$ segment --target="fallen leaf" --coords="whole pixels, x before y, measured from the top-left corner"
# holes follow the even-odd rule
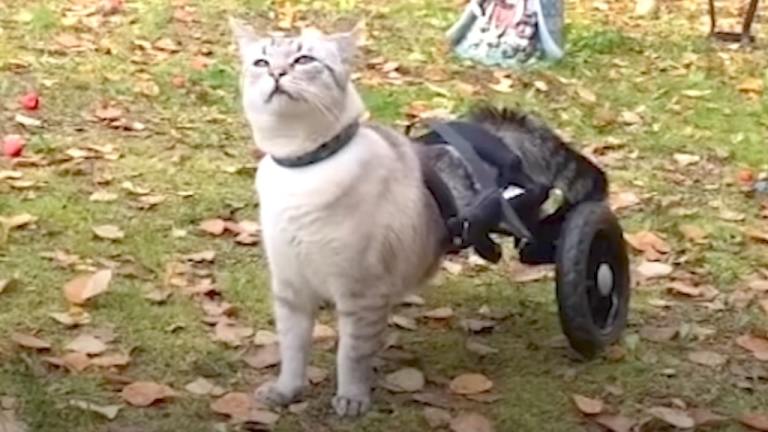
[[[493,320],[467,319],[461,321],[462,326],[466,331],[474,333],[478,333],[495,328],[497,322]]]
[[[330,341],[335,341],[337,336],[336,331],[331,327],[327,325],[320,323],[316,323],[313,329],[312,338],[313,342],[320,343]]]
[[[200,377],[185,386],[185,390],[193,394],[202,396],[207,395],[221,396],[224,390],[202,377]]]
[[[69,405],[88,411],[94,412],[99,414],[110,420],[114,420],[117,416],[119,412],[123,407],[119,405],[108,405],[104,406],[95,404],[89,402],[76,400],[70,400]]]
[[[624,111],[619,114],[618,121],[626,125],[640,125],[643,121],[642,117],[638,114],[634,112],[630,111]]]
[[[172,295],[172,291],[165,289],[159,289],[155,288],[150,291],[145,293],[143,297],[151,302],[159,304],[166,302],[171,295]]]
[[[101,294],[107,291],[112,277],[112,271],[108,269],[95,272],[91,274],[83,275],[77,277],[64,285],[63,290],[65,298],[71,303],[77,305],[82,305],[89,299]]]
[[[633,207],[640,204],[641,202],[640,198],[634,192],[626,191],[622,191],[624,192],[612,193],[609,198],[610,206],[613,211],[616,211],[628,208]]]
[[[9,279],[0,279],[0,293],[2,293],[7,290],[10,289],[16,285],[16,279],[12,278],[7,278]]]
[[[454,314],[453,309],[449,307],[442,307],[434,309],[424,312],[422,316],[427,318],[439,320],[443,320],[451,318]]]
[[[421,297],[417,295],[408,295],[401,300],[401,304],[405,305],[418,306],[422,306],[426,304],[425,300]]]
[[[65,366],[69,368],[78,372],[81,372],[87,368],[91,365],[91,361],[87,354],[79,352],[74,352],[72,353],[68,353],[62,356],[61,359]]]
[[[669,341],[674,338],[678,331],[678,328],[672,326],[662,327],[646,326],[640,329],[639,334],[644,339],[654,342],[665,342]]]
[[[450,412],[444,409],[427,406],[423,410],[423,415],[426,421],[430,427],[434,429],[443,427],[448,426],[451,422],[452,418]]]
[[[27,432],[29,429],[27,425],[22,421],[17,419],[13,411],[12,410],[0,409],[0,431],[5,432]]]
[[[118,227],[114,225],[101,225],[92,227],[92,230],[95,235],[100,238],[110,240],[118,240],[123,239],[125,235],[123,231]]]
[[[121,396],[126,402],[133,406],[140,407],[146,407],[156,402],[177,396],[176,392],[168,386],[147,381],[139,381],[128,385],[122,389]]]
[[[90,360],[91,364],[98,367],[102,367],[106,368],[126,366],[130,363],[131,358],[129,355],[121,353],[116,353],[114,354],[107,354],[95,357]]]
[[[119,119],[123,116],[123,112],[121,109],[114,107],[102,107],[94,110],[94,116],[98,119],[106,121],[111,121]]]
[[[232,347],[242,346],[245,342],[244,340],[251,337],[254,332],[252,328],[242,326],[223,320],[217,323],[214,329],[214,335],[213,339],[216,341],[222,342]]]
[[[762,79],[755,77],[748,77],[741,82],[737,87],[737,90],[744,93],[754,93],[759,94],[763,92],[764,88],[764,84]]]
[[[576,406],[580,412],[586,415],[596,415],[601,413],[604,408],[604,404],[602,400],[587,397],[577,394],[573,394],[572,398]]]
[[[493,432],[494,430],[493,423],[484,416],[478,413],[470,412],[461,412],[450,423],[450,429],[454,432]]]
[[[297,415],[303,413],[309,407],[309,403],[306,401],[302,401],[304,402],[293,403],[288,406],[288,410],[292,413]]]
[[[476,373],[469,373],[460,375],[453,379],[449,384],[450,391],[456,394],[467,395],[481,393],[490,390],[493,386],[493,382],[484,375]]]
[[[0,224],[4,226],[6,230],[9,230],[22,227],[36,222],[39,218],[26,213],[5,217],[0,216]]]
[[[89,324],[92,320],[91,315],[87,312],[78,307],[74,307],[67,312],[56,312],[48,314],[50,317],[60,323],[68,327],[72,327]]]
[[[736,343],[741,347],[751,352],[755,358],[761,361],[768,361],[768,339],[761,338],[750,334],[746,334],[736,338]]]
[[[718,367],[724,365],[727,361],[727,357],[721,354],[715,352],[709,351],[695,351],[688,354],[688,359],[693,362],[699,364],[711,367]]]
[[[768,291],[768,280],[752,280],[754,281],[750,281],[748,285],[751,290],[763,293],[767,293]]]
[[[762,231],[755,229],[749,229],[749,228],[744,230],[744,232],[749,238],[758,242],[764,243],[768,243],[768,232]]]
[[[203,231],[209,234],[216,236],[220,236],[225,232],[226,226],[226,222],[221,219],[210,219],[200,222],[199,228]]]
[[[413,368],[404,368],[385,376],[384,383],[387,389],[394,392],[405,392],[412,393],[422,390],[425,384],[425,379],[423,373],[417,369]]]
[[[689,224],[681,224],[678,228],[685,238],[690,241],[701,244],[706,243],[706,239],[708,235],[708,232],[701,228],[695,225]]]
[[[765,314],[768,315],[768,299],[760,299],[758,303]]]
[[[639,274],[646,279],[653,279],[662,278],[668,276],[672,273],[673,269],[671,265],[665,263],[648,261],[644,261],[637,266],[636,269]]]
[[[214,250],[207,250],[201,252],[185,255],[183,258],[184,260],[198,263],[209,262],[214,262],[216,254]]]
[[[43,123],[40,119],[28,116],[21,114],[16,114],[13,119],[18,123],[26,127],[33,128],[38,128],[43,127]]]
[[[593,104],[597,102],[597,98],[595,94],[591,91],[585,88],[581,87],[576,87],[576,92],[579,97],[583,100],[588,103]]]
[[[728,420],[728,418],[724,416],[715,413],[705,408],[693,408],[689,410],[689,415],[693,418],[694,422],[697,427],[704,426],[710,426],[724,422]]]
[[[693,286],[683,281],[674,281],[669,283],[667,287],[670,292],[688,297],[701,298],[708,300],[712,299],[720,293],[713,287],[708,285]]]
[[[259,409],[259,405],[255,403],[251,396],[247,394],[238,392],[231,392],[211,403],[211,408],[215,413],[226,415],[237,421],[244,421],[262,424],[271,425],[277,422],[279,415],[265,410]]]
[[[726,221],[734,222],[738,222],[742,221],[746,219],[746,215],[743,213],[727,209],[721,209],[719,213],[718,212],[718,217]]]
[[[261,369],[274,366],[280,363],[280,353],[277,344],[262,346],[248,352],[242,359],[251,367],[257,369]]]
[[[659,406],[648,409],[648,413],[677,428],[686,429],[694,427],[695,423],[692,417],[686,412],[679,409]]]
[[[485,403],[488,404],[496,402],[504,398],[502,395],[488,392],[484,392],[486,393],[482,393],[470,395],[465,395],[466,399],[481,403]]]
[[[51,348],[50,343],[31,335],[30,335],[15,332],[11,334],[11,340],[17,344],[23,347],[38,350],[47,350]]]
[[[446,409],[450,409],[455,406],[455,402],[453,398],[447,395],[442,393],[428,392],[421,392],[412,394],[411,399],[415,401],[423,404]]]
[[[681,91],[681,95],[691,98],[700,98],[707,95],[711,93],[711,91],[709,90],[705,90],[690,89]]]
[[[277,343],[278,339],[276,334],[270,331],[264,330],[258,330],[255,334],[253,341],[256,346],[262,346],[271,345]]]
[[[94,202],[112,202],[118,200],[118,194],[102,190],[94,192],[89,196],[89,201]]]
[[[316,385],[326,380],[329,374],[327,370],[312,366],[307,367],[307,377],[309,381],[312,385]]]
[[[637,421],[622,415],[601,414],[593,418],[596,423],[606,428],[611,432],[630,432]]]
[[[646,260],[653,261],[657,261],[663,258],[663,256],[669,253],[671,249],[667,242],[660,237],[656,233],[648,231],[641,231],[633,234],[628,233],[624,235],[627,242],[636,250],[642,252]]]
[[[768,415],[760,413],[746,413],[739,416],[738,419],[739,422],[753,429],[760,431],[768,432]]]
[[[467,340],[465,344],[465,348],[469,351],[482,356],[498,353],[498,349],[489,346],[482,343],[475,339],[470,337]]]
[[[407,330],[416,331],[418,327],[415,320],[411,318],[400,315],[394,315],[390,318],[390,322],[396,326]]]
[[[99,339],[91,335],[83,334],[76,338],[65,347],[66,350],[73,351],[89,355],[99,355],[107,350],[106,344]]]

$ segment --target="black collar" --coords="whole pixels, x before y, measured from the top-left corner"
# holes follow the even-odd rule
[[[343,129],[336,135],[314,150],[304,154],[294,157],[279,158],[272,156],[272,158],[278,165],[289,168],[304,167],[322,161],[331,157],[348,144],[354,137],[360,126],[359,121],[355,121]]]

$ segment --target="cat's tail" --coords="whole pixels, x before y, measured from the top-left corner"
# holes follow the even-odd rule
[[[523,169],[533,178],[562,190],[570,205],[585,201],[603,201],[607,199],[608,191],[608,181],[605,172],[582,154],[570,146],[541,120],[531,115],[519,112],[507,107],[498,108],[490,105],[478,105],[469,111],[467,119],[484,127],[501,138],[522,160]]]

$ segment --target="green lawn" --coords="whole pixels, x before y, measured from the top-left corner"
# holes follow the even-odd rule
[[[705,39],[706,2],[687,0],[665,5],[659,18],[644,20],[631,17],[632,2],[567,2],[568,52],[563,62],[542,70],[507,73],[499,92],[498,75],[446,55],[442,34],[460,13],[459,2],[430,0],[265,2],[257,0],[127,0],[123,9],[108,17],[88,8],[99,1],[0,0],[0,135],[21,134],[27,139],[27,163],[17,165],[0,158],[0,217],[30,213],[38,220],[0,235],[0,279],[15,279],[0,295],[0,406],[26,423],[29,431],[198,431],[241,430],[209,407],[215,397],[194,395],[183,388],[202,376],[228,391],[253,392],[275,369],[254,369],[242,361],[249,344],[235,348],[214,340],[199,298],[187,295],[168,267],[189,254],[213,249],[214,263],[186,264],[187,276],[214,280],[222,299],[234,306],[238,325],[258,330],[272,329],[265,261],[259,247],[237,244],[231,235],[212,236],[197,228],[201,221],[213,218],[256,220],[250,137],[239,109],[235,52],[226,19],[231,14],[261,25],[312,25],[328,30],[348,27],[365,17],[368,41],[358,79],[373,118],[393,124],[404,121],[416,101],[426,109],[462,110],[473,100],[488,99],[537,113],[571,140],[595,154],[610,175],[613,191],[638,196],[639,204],[619,211],[626,232],[652,231],[663,235],[672,250],[661,259],[676,268],[671,279],[715,288],[714,299],[689,298],[669,292],[670,277],[637,283],[626,340],[604,357],[588,363],[574,361],[561,344],[552,279],[515,283],[514,259],[487,270],[461,260],[459,274],[444,273],[423,295],[427,305],[405,307],[397,314],[415,316],[428,309],[450,305],[455,315],[446,324],[419,318],[417,331],[399,330],[399,357],[383,362],[381,375],[409,364],[427,375],[429,392],[444,393],[449,379],[466,372],[487,374],[500,398],[490,404],[456,397],[449,408],[453,416],[470,410],[487,416],[499,431],[601,430],[577,411],[570,397],[575,393],[604,400],[607,412],[647,421],[649,407],[705,408],[732,418],[710,430],[742,431],[735,418],[746,412],[768,412],[768,368],[735,342],[738,335],[768,335],[768,313],[759,305],[768,295],[747,288],[755,279],[768,279],[768,246],[743,234],[744,227],[768,233],[768,211],[738,183],[741,171],[768,172],[768,97],[754,85],[768,82],[765,21],[756,24],[760,50],[736,50]],[[421,404],[378,387],[373,412],[356,422],[336,420],[329,407],[333,384],[333,350],[317,350],[312,362],[332,375],[311,389],[308,408],[298,414],[282,412],[275,431],[428,431]],[[115,333],[108,352],[131,353],[128,365],[109,369],[92,366],[78,373],[50,364],[43,357],[62,357],[66,345],[81,333]],[[69,310],[61,288],[78,274],[107,266],[115,270],[108,291],[86,303],[91,323],[70,329],[48,315]],[[483,304],[507,314],[490,333],[475,336],[499,352],[482,357],[463,348],[467,335],[460,324],[462,318],[477,318]],[[146,408],[129,407],[120,397],[121,387],[133,381],[153,381],[173,387],[178,397]],[[114,420],[69,405],[72,400],[124,406]],[[53,345],[47,353],[20,347],[11,338],[12,333],[34,334]],[[18,97],[31,88],[41,93],[41,109],[29,114],[17,106]],[[694,351],[717,351],[727,362],[713,367],[693,362],[688,356]],[[648,326],[678,328],[678,335],[670,341],[649,341]],[[117,225],[125,235],[116,242],[96,237],[92,226]],[[170,297],[160,304],[144,298],[152,289],[171,289]],[[24,127],[15,120],[17,113],[41,119],[43,127]],[[681,225],[704,230],[707,238],[696,243]],[[96,191],[114,194],[105,203],[92,200]],[[656,420],[642,430],[667,430]]]

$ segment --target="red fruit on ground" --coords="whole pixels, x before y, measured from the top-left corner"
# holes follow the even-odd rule
[[[17,135],[8,135],[3,138],[2,145],[2,150],[4,156],[13,158],[21,155],[25,144],[25,140],[21,136]]]
[[[40,99],[38,93],[34,91],[31,91],[21,96],[19,101],[22,107],[27,110],[31,111],[38,110],[40,103]]]

